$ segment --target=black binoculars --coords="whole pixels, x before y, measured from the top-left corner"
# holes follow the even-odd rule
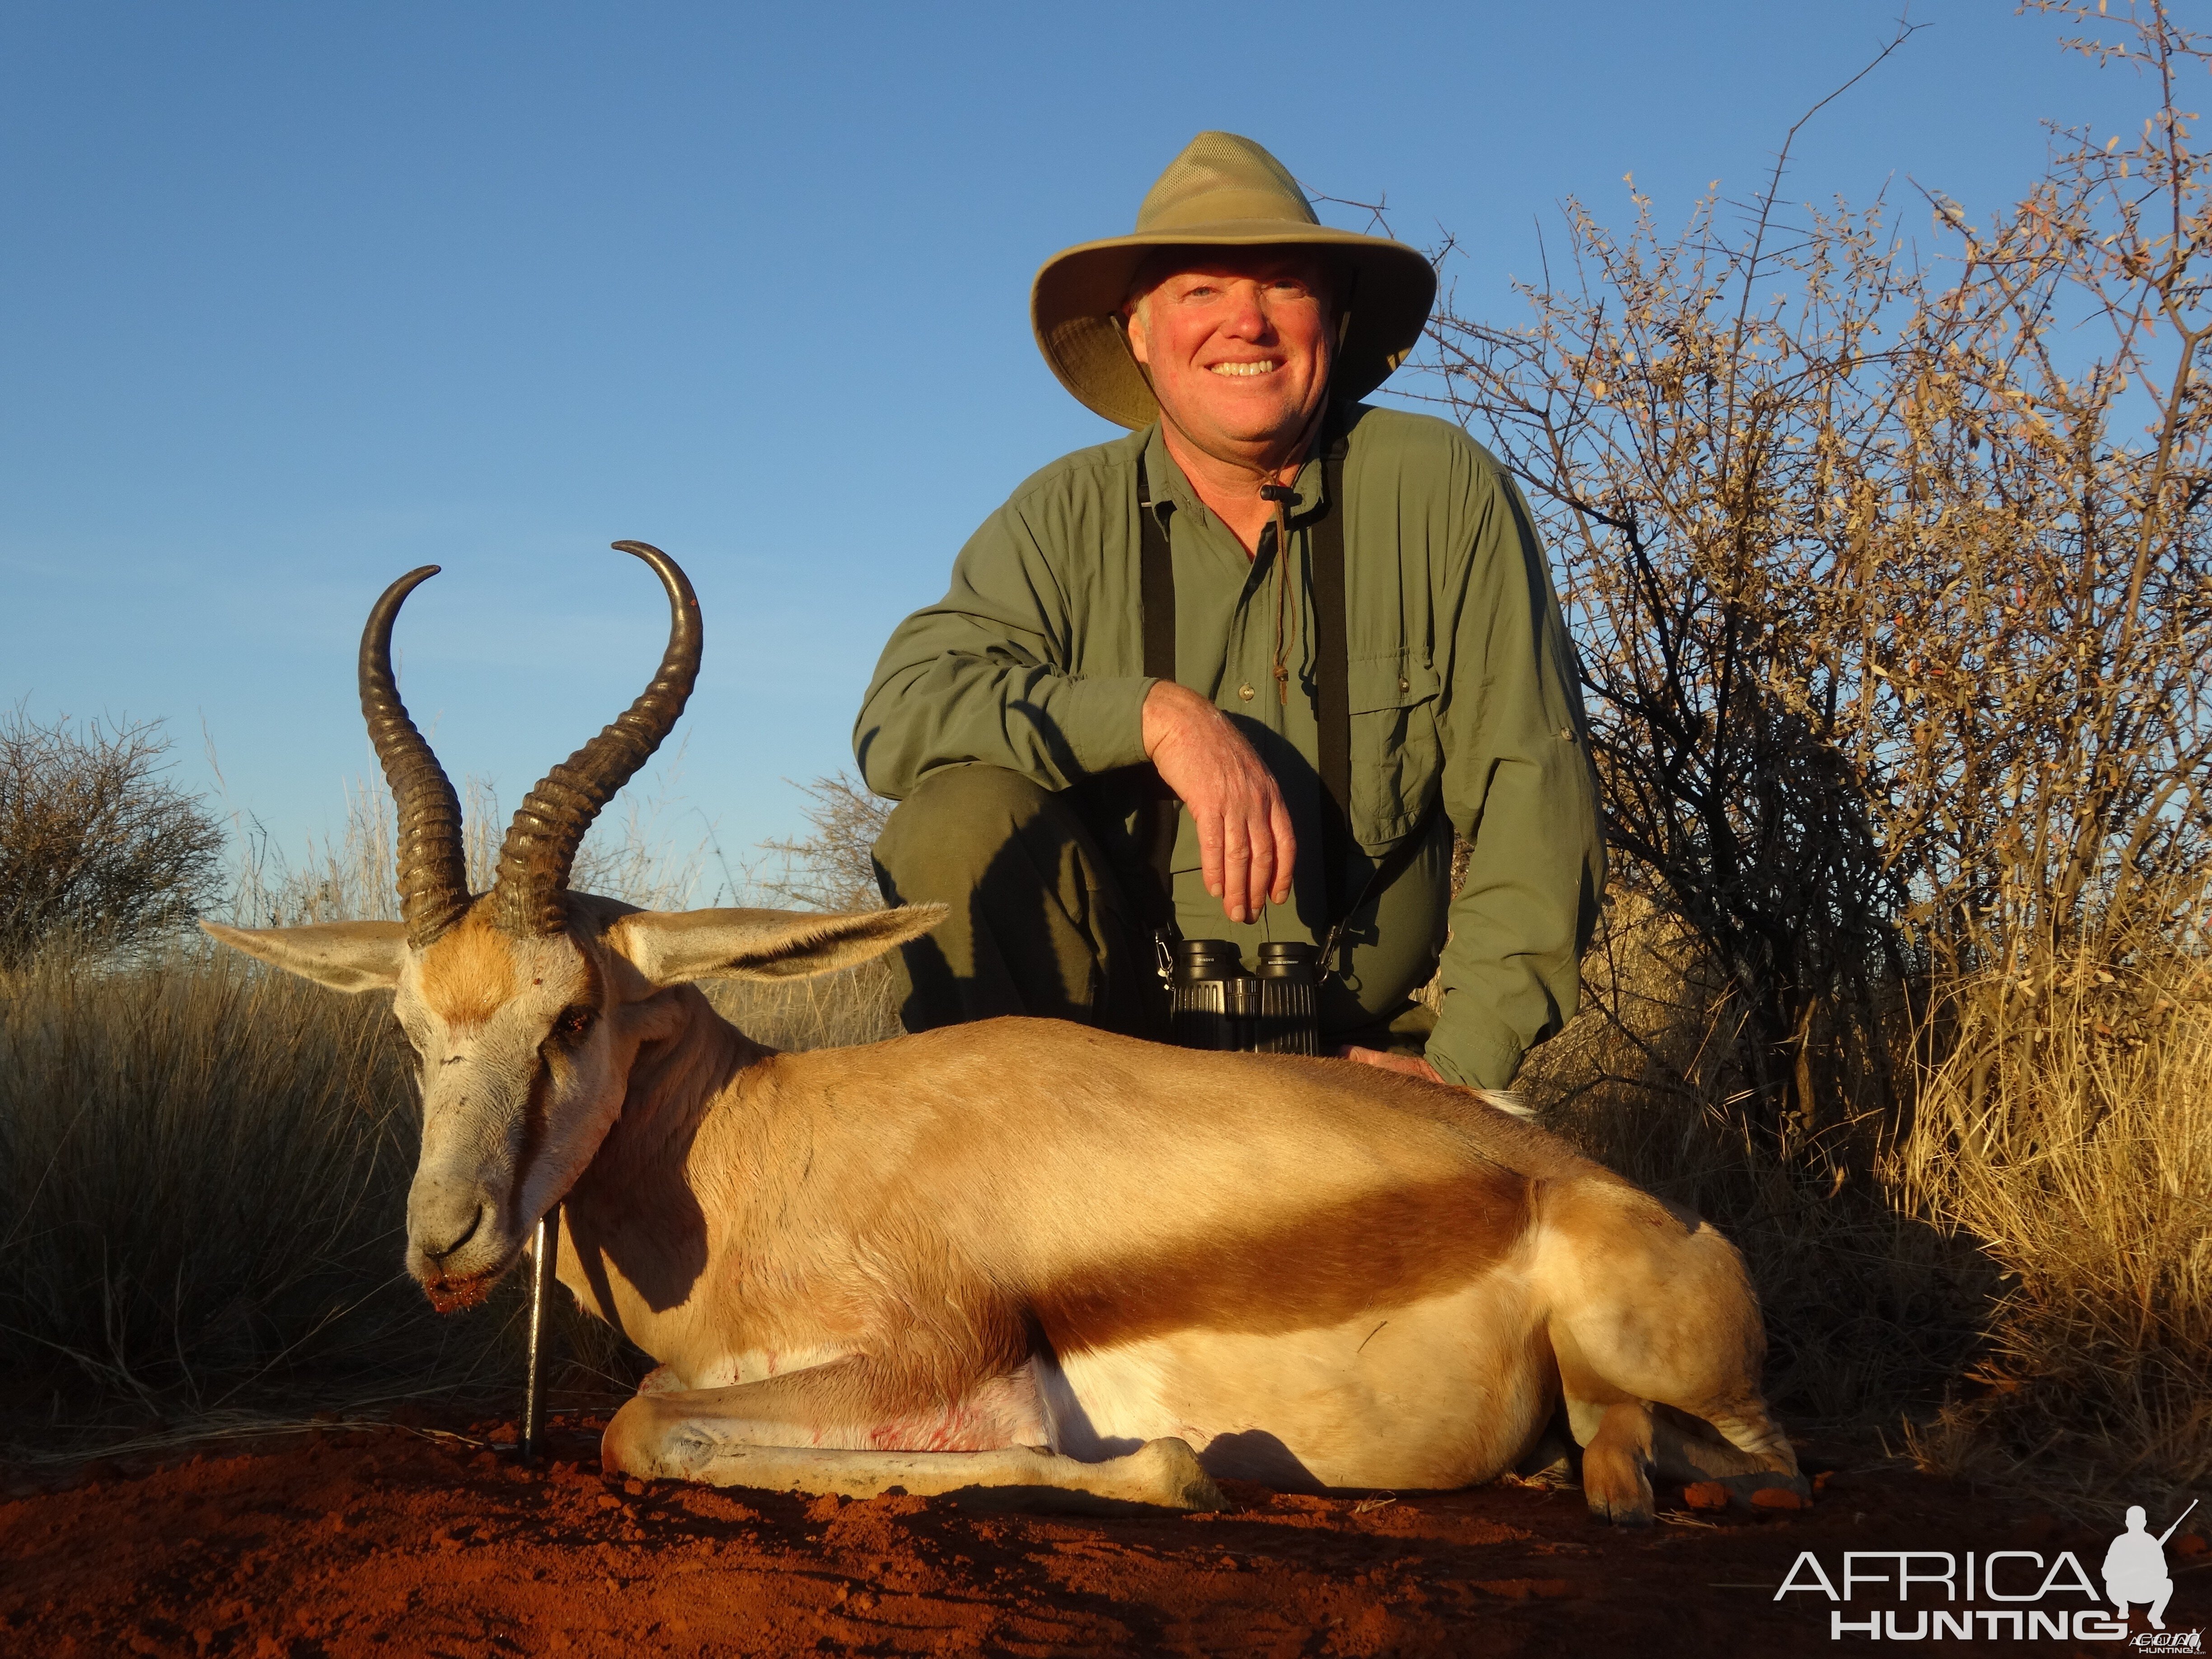
[[[1288,942],[1261,945],[1257,975],[1246,969],[1236,945],[1222,939],[1187,939],[1176,943],[1170,980],[1171,1040],[1178,1046],[1202,1049],[1319,1055],[1321,1050],[1318,1009],[1320,951],[1312,944]]]

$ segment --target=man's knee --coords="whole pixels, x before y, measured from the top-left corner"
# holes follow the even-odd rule
[[[1049,808],[1051,793],[1017,773],[998,767],[977,764],[944,769],[925,780],[890,815],[874,848],[875,862],[888,899],[908,898],[953,878],[971,884],[1000,856],[1009,840]]]

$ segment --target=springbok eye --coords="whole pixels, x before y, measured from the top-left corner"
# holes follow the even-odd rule
[[[553,1029],[556,1035],[570,1041],[580,1040],[589,1031],[597,1017],[597,1011],[588,1006],[575,1006],[564,1010],[555,1021]]]

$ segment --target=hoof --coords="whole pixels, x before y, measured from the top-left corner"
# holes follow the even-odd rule
[[[1589,1511],[1596,1518],[1613,1525],[1632,1528],[1648,1527],[1654,1522],[1654,1510],[1650,1499],[1647,1497],[1639,1502],[1633,1500],[1625,1501],[1592,1496],[1587,1500]]]
[[[1595,1442],[1584,1449],[1582,1471],[1585,1502],[1593,1516],[1617,1526],[1645,1527],[1652,1522],[1655,1511],[1654,1494],[1647,1461],[1614,1446]]]
[[[1188,1511],[1220,1512],[1230,1507],[1222,1492],[1201,1465],[1188,1443],[1178,1437],[1168,1437],[1150,1441],[1120,1462],[1129,1466],[1132,1489],[1126,1495],[1136,1501]]]

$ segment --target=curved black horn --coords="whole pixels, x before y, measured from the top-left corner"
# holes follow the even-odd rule
[[[656,548],[632,540],[611,544],[650,564],[665,586],[672,611],[669,641],[656,677],[625,713],[544,779],[523,800],[503,841],[494,890],[495,921],[503,931],[520,937],[556,934],[566,926],[565,896],[575,854],[590,825],[605,805],[650,757],[677,722],[696,681],[703,638],[698,605],[690,583],[675,561]]]
[[[395,618],[407,595],[441,568],[434,564],[415,569],[392,583],[373,607],[362,638],[357,677],[362,712],[396,807],[398,891],[410,945],[422,949],[435,940],[465,913],[471,902],[466,885],[459,804],[446,773],[404,708],[391,665],[390,641]]]

